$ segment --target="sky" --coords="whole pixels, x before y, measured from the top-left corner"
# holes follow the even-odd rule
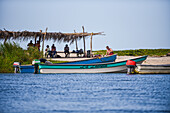
[[[86,27],[85,28],[85,32],[104,32],[105,36],[93,36],[93,50],[105,50],[107,45],[111,47],[113,50],[136,49],[145,49],[170,48],[170,0],[0,0],[0,30],[4,28],[10,31],[22,31],[26,30],[31,31],[37,31],[42,30],[45,32],[46,27],[48,27],[48,32],[55,32],[72,33],[75,29],[77,33],[78,32],[82,32],[82,26]],[[66,43],[60,43],[52,41],[45,41],[45,46],[55,44],[57,50],[63,50]],[[21,42],[23,41],[16,41],[19,45],[25,49],[27,48],[27,43],[30,41]],[[86,39],[86,50],[90,50],[90,37]],[[83,44],[83,40],[79,40],[78,45],[79,49],[84,47]],[[76,50],[75,44],[70,45],[70,50]]]

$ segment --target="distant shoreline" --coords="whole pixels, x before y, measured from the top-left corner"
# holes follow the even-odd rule
[[[166,56],[168,53],[170,56],[170,49],[137,49],[133,50],[116,50],[114,51],[113,49],[114,53],[117,53],[119,57],[120,56],[141,56],[145,55],[152,56]],[[105,55],[106,54],[106,50],[100,50],[98,51],[93,51],[94,55],[95,54]]]

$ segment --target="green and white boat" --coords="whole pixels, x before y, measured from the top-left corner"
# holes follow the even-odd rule
[[[127,68],[126,64],[127,60],[123,60],[125,61],[115,62],[103,63],[87,64],[40,64],[39,67],[40,73],[111,73],[126,72]],[[130,59],[128,60],[132,60],[136,62],[136,64],[141,64],[145,59],[146,61],[147,56],[141,56],[141,57]]]

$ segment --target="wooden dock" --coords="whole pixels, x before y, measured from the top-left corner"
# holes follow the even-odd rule
[[[170,74],[170,64],[166,64],[168,65],[137,65],[136,71],[138,72],[136,73],[143,74]]]

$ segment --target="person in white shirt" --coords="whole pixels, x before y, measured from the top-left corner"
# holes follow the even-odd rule
[[[50,52],[51,54],[50,50],[49,45],[45,46],[47,47],[45,50],[45,55],[48,59],[48,55],[50,55],[51,58],[51,56]]]

